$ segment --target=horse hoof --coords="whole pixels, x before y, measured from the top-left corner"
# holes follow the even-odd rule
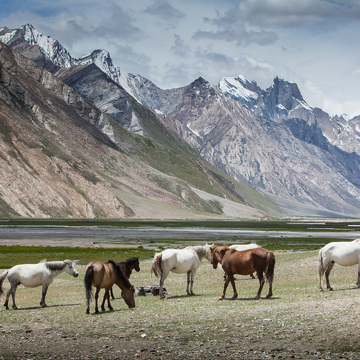
[[[219,297],[218,300],[219,301],[223,300],[223,297]]]
[[[88,310],[86,310],[86,314],[90,314],[90,311]]]

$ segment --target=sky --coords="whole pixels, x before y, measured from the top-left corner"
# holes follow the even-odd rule
[[[131,0],[55,0],[1,0],[0,27],[17,28],[27,23],[31,24],[41,32],[56,39],[76,58],[86,55],[96,49],[104,49],[109,51],[114,64],[123,71],[141,75],[163,89],[186,86],[200,76],[216,86],[223,77],[241,75],[265,89],[271,86],[276,76],[290,82],[296,82],[304,98],[310,106],[320,108],[332,115],[347,114],[350,118],[360,114],[360,0]]]

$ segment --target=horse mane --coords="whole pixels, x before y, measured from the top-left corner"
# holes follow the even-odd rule
[[[131,288],[131,286],[132,286],[130,282],[124,273],[124,272],[119,264],[112,260],[108,260],[108,262],[112,264],[115,269],[118,273],[122,281],[127,288]]]
[[[197,245],[199,246],[190,246],[190,248],[194,249],[194,250],[197,254],[198,255],[200,260],[203,258],[204,258],[208,251],[205,246]]]
[[[50,270],[53,271],[57,271],[62,270],[64,269],[66,265],[64,261],[53,261],[49,262],[45,262],[46,267]]]
[[[130,258],[122,262],[123,263],[125,263],[127,265],[134,262],[138,261],[138,257],[133,257],[131,258]]]

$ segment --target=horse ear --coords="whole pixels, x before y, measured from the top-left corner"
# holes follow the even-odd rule
[[[79,263],[81,261],[79,260],[73,260],[72,263],[75,264]]]
[[[224,248],[220,250],[220,254],[223,256],[226,252],[226,248],[225,250]]]

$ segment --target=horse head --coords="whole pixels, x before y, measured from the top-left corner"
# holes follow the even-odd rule
[[[77,277],[79,274],[77,270],[75,269],[74,265],[80,261],[78,260],[72,260],[74,261],[68,260],[64,260],[65,266],[64,271],[70,275]]]
[[[223,246],[221,247],[216,245],[212,245],[210,249],[211,259],[211,263],[213,264],[213,268],[215,269],[217,268],[217,264],[220,263],[221,265],[223,257],[225,254],[229,249],[227,246]]]
[[[218,264],[218,261],[215,255],[215,252],[218,246],[216,245],[212,245],[210,248],[210,256],[211,260],[210,261],[213,266],[214,269],[216,269]]]
[[[130,288],[124,287],[123,289],[122,287],[121,295],[124,300],[129,307],[130,308],[135,308],[135,300],[134,298],[135,290],[133,285],[132,284]]]
[[[138,257],[134,258],[136,259],[134,263],[134,268],[136,272],[139,272],[140,270],[139,259]]]

